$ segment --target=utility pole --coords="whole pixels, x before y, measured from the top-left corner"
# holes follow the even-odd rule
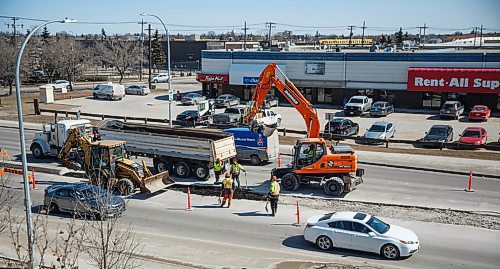
[[[351,47],[352,40],[353,30],[355,27],[356,26],[350,25],[348,29],[350,29],[349,42],[349,43],[348,47]]]
[[[139,80],[142,81],[143,70],[143,66],[144,48],[144,20],[141,20],[141,37],[140,35],[141,47],[140,64]]]
[[[480,42],[479,47],[482,47],[483,31],[483,25],[481,25],[480,30]]]
[[[473,46],[475,49],[476,45],[477,31],[478,27],[474,27],[474,35]]]
[[[423,42],[422,40],[423,44],[425,44],[426,30],[428,28],[424,22],[423,31]]]
[[[426,29],[428,28],[425,23],[424,26],[420,26],[416,28],[419,28],[419,45],[424,43]],[[423,33],[423,39],[422,36],[422,29],[424,30]]]
[[[21,27],[22,30],[24,26],[23,24],[17,24],[17,20],[19,20],[20,19],[16,17],[12,17],[11,20],[14,22],[11,24],[6,24],[7,26],[7,28],[13,28],[13,36],[12,40],[14,44],[17,44],[16,39],[17,33],[16,29],[18,28],[16,27]]]
[[[365,25],[365,21],[363,21],[362,34],[362,39],[361,46],[364,47],[364,38],[365,30],[367,27]]]
[[[247,28],[247,25],[245,20],[244,24],[244,28],[243,28],[240,30],[244,30],[244,46],[243,50],[246,51],[247,47],[247,30],[250,28]]]
[[[275,27],[274,25],[277,23],[271,22],[266,22],[266,27],[269,27],[269,34],[268,38],[269,42],[269,46],[271,46],[272,36],[271,38],[272,30],[271,32],[272,28],[276,28]]]
[[[148,24],[148,29],[149,45],[149,55],[148,53],[149,58],[149,62],[148,73],[149,73],[148,82],[149,87],[151,90],[151,78],[152,72],[151,74],[152,56],[152,50],[151,33],[151,24]]]

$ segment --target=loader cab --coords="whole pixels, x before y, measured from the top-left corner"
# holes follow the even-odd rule
[[[311,165],[315,163],[319,160],[327,153],[326,144],[318,139],[304,139],[298,141],[294,148],[294,169],[298,170],[303,167]]]
[[[92,143],[90,147],[90,158],[88,162],[89,166],[88,169],[93,169],[97,168],[111,171],[115,171],[116,167],[116,161],[120,159],[126,158],[125,141],[107,140],[103,140]]]

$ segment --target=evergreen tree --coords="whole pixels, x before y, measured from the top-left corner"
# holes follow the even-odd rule
[[[409,35],[407,31],[406,31],[404,35],[404,40],[409,40]]]
[[[166,57],[164,49],[159,34],[157,29],[153,37],[152,48],[152,53],[153,63],[158,67],[164,65],[166,61]]]
[[[401,46],[403,42],[403,35],[402,28],[400,28],[398,32],[395,33],[395,42],[397,46]]]
[[[391,43],[392,45],[392,40],[390,36],[391,35],[387,35],[386,43],[390,45]]]
[[[48,40],[50,37],[50,33],[47,28],[47,26],[44,26],[42,34],[42,38],[45,40]]]
[[[387,41],[386,37],[383,33],[380,40],[380,44],[383,45],[384,45],[388,42]]]
[[[106,35],[107,36],[104,28],[102,28],[101,31],[101,40],[106,39]]]

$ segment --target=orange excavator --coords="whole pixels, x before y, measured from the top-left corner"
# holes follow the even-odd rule
[[[253,95],[251,104],[243,118],[246,123],[251,125],[253,121],[253,117],[260,111],[265,98],[272,86],[279,90],[287,100],[301,115],[304,120],[307,127],[307,136],[297,141],[294,147],[293,158],[292,164],[286,167],[275,168],[271,171],[271,175],[281,179],[282,188],[288,191],[295,191],[303,184],[311,182],[319,182],[323,187],[326,194],[334,196],[338,196],[351,191],[355,189],[355,187],[363,182],[364,169],[357,168],[357,156],[352,148],[346,145],[336,146],[327,146],[326,141],[320,137],[320,123],[315,109],[311,104],[300,92],[275,63],[271,63],[262,72]],[[284,80],[277,76],[277,70],[284,78]]]

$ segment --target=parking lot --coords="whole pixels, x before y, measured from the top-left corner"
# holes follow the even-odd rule
[[[454,140],[458,140],[460,134],[466,128],[470,126],[480,126],[486,129],[488,133],[488,142],[494,142],[498,140],[500,131],[500,118],[496,117],[492,117],[486,122],[470,122],[466,115],[462,115],[459,120],[452,120],[440,119],[438,115],[438,111],[408,111],[404,113],[397,112],[386,117],[375,118],[368,115],[352,117],[348,117],[360,126],[360,136],[376,121],[391,121],[395,123],[396,127],[395,139],[402,139],[414,140],[422,138],[432,125],[440,124],[451,125],[454,130]],[[168,93],[164,90],[166,85],[158,84],[160,90],[152,90],[151,94],[144,96],[129,95],[121,101],[96,100],[91,97],[72,99],[57,101],[57,103],[63,104],[74,105],[73,111],[78,111],[101,114],[157,118],[168,118]],[[287,104],[281,104],[281,106],[272,109],[283,117],[281,127],[294,130],[306,130],[301,116],[294,108]],[[173,85],[177,89],[183,94],[189,92],[200,91],[201,86],[194,81],[189,79]],[[326,113],[334,113],[336,117],[344,117],[343,113],[340,109],[324,108],[316,108],[321,124],[322,131],[327,122],[325,118]],[[186,106],[179,103],[180,102],[172,101],[172,116],[174,120],[176,115],[187,109],[196,109],[195,106]],[[223,109],[217,109],[216,113],[223,112]]]

